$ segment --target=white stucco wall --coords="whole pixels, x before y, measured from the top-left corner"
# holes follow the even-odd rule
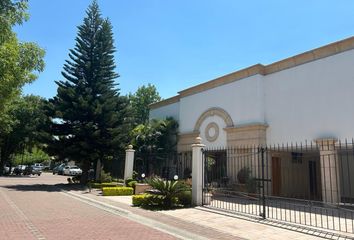
[[[164,119],[167,117],[172,117],[176,120],[179,121],[179,110],[180,112],[179,106],[179,102],[176,102],[162,107],[150,110],[150,114],[149,115],[150,119]]]
[[[227,143],[226,131],[223,129],[226,127],[226,123],[225,122],[221,117],[217,116],[211,116],[207,118],[206,118],[204,122],[201,124],[200,129],[200,136],[202,139],[202,143],[210,148],[225,147]],[[207,140],[206,134],[206,128],[209,123],[211,123],[213,122],[217,124],[219,128],[219,132],[218,137],[216,140],[211,142]],[[213,136],[215,135],[213,134],[212,134]]]
[[[267,144],[279,144],[289,142],[302,142],[306,140],[310,142],[317,138],[332,137],[341,139],[354,137],[354,50],[351,50],[267,75],[256,75],[192,95],[180,98],[179,102],[151,110],[150,118],[164,118],[170,115],[179,121],[179,130],[181,134],[192,132],[199,117],[209,108],[216,107],[224,109],[231,117],[235,125],[258,123],[268,123],[267,134]],[[226,140],[226,135],[223,129],[224,124],[218,117],[213,120],[219,124],[220,136],[214,143],[205,143],[212,146],[221,146]],[[208,123],[212,121],[209,116],[200,127],[201,137],[205,139],[204,129]]]
[[[272,74],[264,76],[265,96],[265,120],[269,127],[267,130],[267,144],[290,142],[302,142],[307,140],[311,141],[317,138],[325,137],[350,138],[354,137],[354,106],[353,102],[354,92],[354,50],[352,50],[335,55]]]
[[[180,100],[180,132],[185,133],[192,132],[199,117],[210,108],[215,107],[219,107],[225,110],[232,118],[234,125],[249,123],[257,123],[264,122],[263,103],[263,77],[260,75],[256,75],[224,85],[182,98]],[[223,127],[219,126],[221,131]],[[201,132],[204,130],[200,128]]]

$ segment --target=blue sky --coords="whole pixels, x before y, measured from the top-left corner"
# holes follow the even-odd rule
[[[294,1],[286,0],[248,1],[226,0],[178,0],[173,1],[159,0],[98,0],[103,16],[111,19],[115,39],[117,72],[122,76],[117,79],[122,94],[136,91],[139,86],[150,83],[155,85],[163,98],[167,98],[176,95],[178,91],[257,63],[267,64],[354,35],[354,1],[348,0],[335,1],[331,0],[300,0]],[[15,29],[20,40],[36,42],[46,50],[46,70],[39,75],[38,81],[24,87],[24,94],[34,94],[49,98],[57,94],[54,81],[62,79],[61,72],[64,62],[68,57],[68,50],[74,47],[77,30],[77,26],[81,24],[90,0],[29,0],[31,18],[28,22]]]

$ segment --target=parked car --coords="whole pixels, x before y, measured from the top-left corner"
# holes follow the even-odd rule
[[[35,163],[31,166],[33,167],[37,167],[36,168],[41,170],[42,172],[44,165],[41,163]]]
[[[9,166],[5,166],[3,170],[3,173],[7,175],[11,175],[13,173],[14,169],[14,167],[11,168],[11,170]]]
[[[42,172],[38,167],[23,165],[20,165],[16,166],[13,172],[13,174],[18,175],[36,175],[40,176]]]
[[[42,167],[35,164],[31,166],[31,174],[40,176],[42,172]]]
[[[24,171],[26,169],[26,165],[19,165],[15,167],[13,171],[13,174],[17,175],[21,175]]]
[[[63,175],[68,175],[73,176],[80,175],[82,174],[82,170],[79,167],[75,166],[66,166],[65,168],[64,166]]]
[[[53,168],[53,176],[54,174],[63,175],[63,170],[66,165],[67,164],[62,163],[64,164],[61,164]]]

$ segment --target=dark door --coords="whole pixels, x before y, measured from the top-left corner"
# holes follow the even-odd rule
[[[278,157],[272,157],[272,191],[273,195],[278,196],[280,196],[281,190],[281,159]]]

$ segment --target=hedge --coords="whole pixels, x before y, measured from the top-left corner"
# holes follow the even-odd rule
[[[145,193],[143,194],[134,195],[133,194],[132,199],[133,206],[161,206],[162,202],[163,202],[163,198],[162,196]]]
[[[91,184],[91,188],[96,188],[100,189],[98,188],[109,187],[116,187],[121,186],[124,184],[113,182],[106,182],[102,183],[89,183]]]
[[[146,197],[147,199],[149,194],[140,194],[138,195],[133,195],[132,198],[132,204],[135,206],[139,206],[146,205]]]
[[[134,195],[132,197],[132,202],[133,206],[152,206],[150,207],[162,206],[164,198],[164,196],[146,193],[142,194]],[[179,193],[177,197],[172,200],[177,204],[187,207],[191,206],[192,196],[191,191],[186,191]]]
[[[130,187],[103,187],[102,190],[103,196],[117,196],[132,195],[134,190]]]

